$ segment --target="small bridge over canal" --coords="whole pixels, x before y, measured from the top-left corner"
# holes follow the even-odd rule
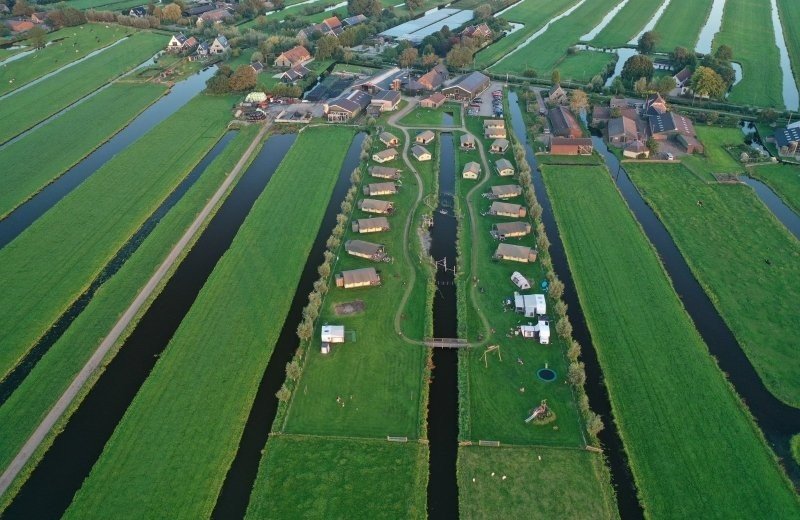
[[[470,348],[471,346],[466,339],[454,338],[426,338],[424,341],[425,346],[429,347],[438,348]]]

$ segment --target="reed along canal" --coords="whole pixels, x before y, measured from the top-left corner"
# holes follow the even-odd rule
[[[55,519],[61,517],[102,452],[103,448],[191,306],[217,263],[228,248],[258,197],[262,193],[282,159],[296,139],[296,134],[271,136],[237,183],[186,257],[102,374],[58,435],[17,495],[3,514],[4,519]]]

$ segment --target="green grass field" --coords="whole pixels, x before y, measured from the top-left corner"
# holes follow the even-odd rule
[[[578,0],[527,0],[500,16],[510,22],[521,23],[526,26],[510,35],[502,38],[497,42],[478,52],[475,56],[475,67],[480,69],[491,65],[515,48],[540,29],[551,19],[576,4]]]
[[[792,437],[790,442],[792,455],[795,461],[800,465],[800,434],[797,434]]]
[[[404,170],[400,193],[390,197],[375,197],[395,201],[395,211],[389,218],[391,228],[388,232],[364,234],[353,233],[349,226],[342,240],[357,239],[383,244],[394,262],[377,265],[365,259],[350,256],[342,248],[331,272],[374,266],[381,276],[381,286],[346,290],[332,286],[326,296],[321,309],[316,331],[305,356],[303,372],[298,382],[289,408],[287,421],[282,430],[287,433],[365,437],[405,436],[414,439],[420,436],[421,401],[427,383],[423,376],[427,349],[421,346],[410,345],[397,336],[393,322],[412,267],[406,263],[403,253],[403,229],[419,190],[415,178],[400,159],[385,164]],[[415,287],[406,306],[401,324],[405,337],[419,340],[425,336],[429,311],[426,307],[426,278],[417,272]],[[342,324],[351,335],[348,341],[325,356],[320,353],[319,325],[325,323]],[[428,194],[433,186],[434,165],[438,162],[438,140],[426,147],[434,154],[433,160],[425,163],[413,162],[419,170]],[[336,304],[361,300],[366,308],[362,313],[339,317],[335,311]],[[355,206],[352,218],[364,218],[370,216]],[[363,184],[381,181],[365,174]],[[416,244],[415,227],[411,228],[409,240]],[[374,150],[383,149],[383,145],[375,138]],[[396,129],[389,130],[402,140],[402,133]],[[410,255],[415,264],[418,257],[415,249]],[[346,404],[342,407],[336,400],[341,397]]]
[[[577,43],[580,37],[599,23],[608,11],[614,8],[604,0],[588,0],[568,16],[559,20],[551,25],[545,33],[518,51],[491,66],[491,71],[495,73],[521,73],[527,69],[535,69],[540,76],[549,75],[550,71],[556,68],[565,56],[568,48]],[[588,76],[590,77],[599,72],[595,71]]]
[[[62,29],[50,35],[49,40],[58,39],[59,41],[23,58],[10,63],[0,68],[0,96],[20,87],[31,81],[85,56],[93,51],[106,46],[134,32],[132,28],[115,25],[87,24],[80,26]]]
[[[106,282],[97,292],[91,302],[42,359],[21,385],[0,409],[0,436],[5,440],[0,445],[0,465],[6,466],[89,357],[177,241],[252,141],[259,128],[252,125],[242,130],[209,166],[193,186],[161,221],[115,276]]]
[[[0,251],[0,278],[5,279],[0,305],[0,374],[5,375],[83,290],[118,249],[222,135],[229,120],[232,98],[201,96],[193,100],[102,167]]]
[[[607,64],[616,62],[617,58],[616,54],[602,52],[590,51],[580,51],[574,54],[564,56],[562,60],[557,63],[554,68],[559,70],[562,80],[579,83],[589,83],[594,76],[602,73]]]
[[[677,46],[682,46],[690,50],[694,49],[702,29],[706,22],[714,0],[672,0],[668,6],[654,28],[661,38],[657,45],[657,50],[664,52],[671,52]],[[734,48],[734,53],[738,50]]]
[[[474,446],[460,448],[458,462],[459,503],[460,517],[465,520],[495,518],[576,518],[609,519],[618,518],[615,501],[610,490],[609,478],[600,455],[580,450],[539,447],[524,447],[487,448]]]
[[[600,32],[590,43],[594,46],[608,48],[626,46],[651,19],[663,2],[663,0],[636,0],[628,2]]]
[[[788,206],[790,206],[795,212],[800,213],[800,167],[786,164],[778,164],[774,165],[763,165],[748,169],[748,174],[760,180],[770,186]]]
[[[458,104],[446,103],[437,109],[417,107],[400,120],[400,124],[407,126],[428,127],[457,126],[461,126],[461,108]],[[450,114],[453,122],[445,126],[444,118],[445,114]],[[410,131],[412,136],[418,131]]]
[[[16,94],[0,105],[0,119],[4,122],[0,128],[0,143],[6,141],[80,99],[143,62],[166,44],[166,37],[147,32],[140,32],[133,35],[124,42],[106,51]]]
[[[725,6],[721,30],[714,39],[714,49],[724,44],[731,46],[734,54],[734,61],[741,63],[743,70],[743,79],[732,90],[728,98],[730,102],[739,104],[780,108],[784,106],[782,95],[782,79],[778,49],[775,43],[769,0],[730,0]]]
[[[139,516],[155,516],[167,510],[188,518],[206,517],[211,513],[226,473],[236,451],[253,398],[292,301],[292,297],[323,216],[353,134],[352,129],[343,127],[316,127],[303,131],[258,199],[227,252],[222,257],[126,414],[67,512],[67,518],[118,517],[135,507]],[[279,222],[291,227],[291,235],[278,240],[274,233]],[[296,172],[303,170],[303,204],[298,204]],[[310,163],[306,160],[311,152],[326,156],[326,162]]]
[[[426,496],[428,452],[426,445],[417,443],[399,444],[378,440],[327,439],[296,436],[274,436],[269,439],[253,491],[246,518],[253,519],[317,518],[426,519]]]
[[[86,9],[94,9],[104,11],[122,11],[143,4],[134,0],[69,0],[65,3],[70,7],[83,10]]]
[[[701,517],[792,517],[800,514],[800,504],[790,482],[781,471],[753,421],[714,362],[670,284],[655,253],[603,167],[543,166],[542,168],[581,303],[604,374],[618,426],[626,448],[646,516],[656,518]],[[747,475],[747,486],[720,475]]]
[[[633,164],[628,170],[637,186],[668,228],[692,270],[739,341],[743,349],[770,391],[783,401],[795,406],[800,405],[800,368],[793,339],[800,333],[795,306],[786,303],[800,299],[800,244],[777,220],[759,200],[751,188],[744,185],[704,184],[679,165],[653,165]],[[704,201],[702,206],[697,205],[697,200]]]
[[[76,164],[120,130],[166,91],[166,87],[159,84],[122,83],[113,85],[96,96],[24,138],[0,150],[0,162],[5,166],[0,176],[6,188],[0,191],[0,216],[5,215]]]
[[[792,69],[796,84],[800,85],[800,3],[790,0],[777,0],[778,9],[788,54],[791,62]]]
[[[692,155],[681,157],[681,162],[702,181],[715,182],[714,173],[723,173],[738,174],[744,172],[744,167],[726,150],[725,146],[735,146],[744,143],[744,136],[738,128],[731,128],[711,127],[698,124],[696,128],[697,136],[704,146],[704,153],[700,155]]]

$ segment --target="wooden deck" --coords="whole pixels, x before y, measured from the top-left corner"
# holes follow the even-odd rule
[[[471,346],[467,340],[458,338],[426,338],[424,342],[426,346],[436,348],[468,348]]]

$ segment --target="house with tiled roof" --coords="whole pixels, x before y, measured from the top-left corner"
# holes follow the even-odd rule
[[[299,64],[303,65],[313,60],[313,58],[309,51],[302,45],[298,45],[286,51],[285,51],[276,57],[274,64],[277,67],[291,68]]]

